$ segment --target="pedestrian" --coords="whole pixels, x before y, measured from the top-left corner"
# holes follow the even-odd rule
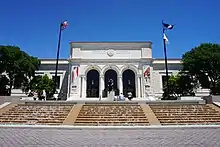
[[[45,102],[46,100],[46,91],[44,90],[43,89],[42,98]]]
[[[37,91],[34,91],[33,94],[33,99],[36,100],[38,99],[38,95]]]
[[[125,99],[124,95],[123,94],[122,92],[119,96],[119,100],[122,101],[126,100]]]
[[[131,92],[128,92],[128,99],[131,101],[133,97]]]

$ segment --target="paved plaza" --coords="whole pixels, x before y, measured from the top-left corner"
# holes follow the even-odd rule
[[[50,128],[4,128],[0,128],[0,146],[3,147],[67,147],[142,147],[140,146],[147,147],[147,146],[154,147],[183,147],[187,146],[192,147],[220,147],[220,128],[175,128],[157,128],[135,129],[76,129]]]

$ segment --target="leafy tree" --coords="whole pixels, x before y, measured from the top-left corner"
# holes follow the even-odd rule
[[[220,79],[217,83],[216,90],[217,88],[216,93],[216,94],[220,95]]]
[[[169,98],[168,96],[167,89],[167,85],[165,85],[163,96],[163,100],[169,100],[167,99],[175,100],[180,97],[183,96],[194,95],[194,90],[193,92],[195,85],[196,87],[195,83],[191,77],[186,75],[186,74],[180,72],[176,75],[171,75],[168,82],[169,86]]]
[[[37,58],[30,56],[19,48],[20,47],[14,46],[0,46],[0,73],[6,72],[9,78],[9,94],[11,94],[12,85],[19,83],[21,87],[25,80],[30,79],[33,75],[34,77],[35,70],[37,70],[40,64],[40,62]]]
[[[55,85],[53,80],[52,79],[48,79],[50,78],[46,75],[42,76],[36,76],[30,81],[25,90],[25,91],[29,91],[29,90],[33,91],[37,91],[39,96],[40,95],[41,95],[43,91],[44,90],[45,90],[47,97],[48,98],[49,98],[53,97],[54,91],[54,87]]]
[[[8,90],[7,86],[9,83],[9,82],[8,78],[4,75],[0,75],[0,84],[1,82],[0,87],[0,95],[3,96],[8,95]]]
[[[196,80],[201,79],[201,77],[207,75],[210,80],[210,87],[212,94],[216,94],[218,90],[217,88],[217,84],[220,79],[220,45],[218,44],[204,43],[199,46],[194,48],[190,51],[185,53],[183,56],[182,60],[183,64],[183,71],[189,72],[187,73],[190,75],[195,76]]]

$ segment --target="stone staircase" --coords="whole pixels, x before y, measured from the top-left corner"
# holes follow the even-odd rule
[[[65,119],[69,113],[73,106],[74,105],[62,104],[18,104],[16,105],[4,112],[0,115],[0,124],[38,124],[57,125],[62,124]]]
[[[151,104],[150,107],[159,121],[161,125],[188,125],[199,124],[203,125],[212,124],[220,124],[220,111],[214,108],[213,104]]]
[[[212,104],[189,104],[165,103],[143,104],[139,104],[136,102],[89,102],[85,104],[80,104],[64,102],[28,102],[30,103],[10,104],[0,110],[0,124],[29,124],[33,125],[37,124],[52,125],[64,125],[87,126],[136,126],[159,125],[195,125],[220,124],[220,107]]]
[[[98,126],[136,126],[134,125],[142,126],[149,125],[148,119],[147,118],[140,105],[133,103],[115,103],[103,104],[99,103],[101,104],[86,104],[82,106],[82,108],[79,113],[74,124],[74,125],[78,125],[83,126],[81,125]]]

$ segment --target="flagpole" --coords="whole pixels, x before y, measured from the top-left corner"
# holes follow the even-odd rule
[[[165,30],[163,25],[163,37],[164,50],[165,62],[166,76],[167,92],[168,100],[169,98],[169,83],[168,85],[169,81],[168,74],[168,70],[167,57],[166,45],[166,41],[164,37]],[[163,24],[163,20],[162,23]]]
[[[61,38],[62,26],[62,22],[60,25],[59,32],[58,45],[57,51],[56,64],[55,76],[54,85],[55,83],[54,88],[54,92],[56,92],[57,82],[57,78],[58,64],[59,59],[60,45]]]

